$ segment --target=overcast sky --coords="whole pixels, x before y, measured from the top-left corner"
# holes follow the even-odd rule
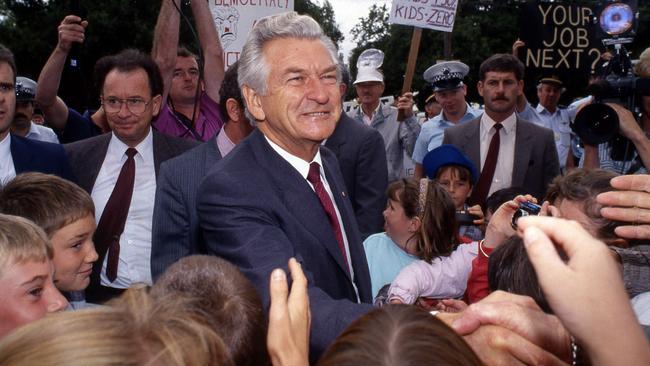
[[[335,17],[340,29],[345,36],[345,40],[340,44],[341,52],[343,52],[346,60],[349,55],[349,52],[353,49],[355,45],[352,40],[352,37],[350,33],[351,29],[359,22],[359,18],[368,16],[369,8],[374,4],[380,5],[387,4],[390,8],[391,0],[330,0],[335,12]],[[315,0],[322,5],[323,0]]]

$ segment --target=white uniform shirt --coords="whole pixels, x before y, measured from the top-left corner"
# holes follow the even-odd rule
[[[136,283],[152,284],[150,265],[152,220],[156,186],[155,168],[154,163],[152,134],[150,129],[147,137],[134,148],[139,152],[134,156],[135,164],[135,177],[133,193],[123,233],[120,238],[120,248],[117,277],[115,281],[111,283],[106,276],[108,253],[105,257],[101,273],[101,285],[118,288],[127,288]],[[95,205],[97,224],[100,219],[109,198],[114,188],[123,165],[127,161],[126,151],[128,147],[113,134],[109,144],[105,158],[94,185],[91,196]]]
[[[30,128],[25,137],[31,139],[47,142],[54,143],[59,143],[58,138],[55,133],[51,128],[39,125],[31,121]]]

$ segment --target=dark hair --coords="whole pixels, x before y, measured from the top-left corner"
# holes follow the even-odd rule
[[[458,227],[455,215],[455,204],[445,189],[433,180],[427,180],[427,190],[423,208],[419,208],[420,186],[415,180],[405,178],[390,184],[387,191],[388,198],[400,203],[404,209],[405,215],[409,218],[419,217],[421,221],[420,229],[414,235],[416,239],[416,256],[430,263],[432,259],[441,256],[448,256],[456,247],[458,243],[457,231]]]
[[[488,281],[490,292],[501,290],[515,294],[530,296],[540,307],[545,313],[553,313],[544,296],[539,284],[537,276],[533,266],[528,257],[524,245],[523,240],[517,236],[512,236],[507,239],[490,254],[488,265]]]
[[[381,366],[423,365],[482,365],[480,359],[461,337],[439,319],[418,307],[404,305],[388,305],[373,310],[355,321],[342,333],[326,351],[317,365],[322,366],[374,365]]]
[[[235,100],[239,104],[241,108],[244,108],[244,103],[242,97],[240,88],[237,81],[238,73],[238,62],[233,63],[225,73],[219,92],[220,97],[219,106],[221,112],[224,117],[228,120],[228,114],[227,110],[226,101],[231,98]]]
[[[155,299],[162,299],[168,296],[172,298],[180,297],[194,299],[192,308],[197,312],[196,317],[213,328],[222,338],[228,349],[231,357],[236,365],[258,365],[267,363],[268,357],[266,349],[266,325],[261,301],[254,287],[234,265],[218,257],[203,255],[192,255],[181,259],[169,267],[152,287],[151,294]]]
[[[479,80],[484,81],[487,72],[513,72],[517,80],[523,80],[524,76],[524,70],[525,68],[522,62],[516,57],[510,54],[495,54],[490,57],[481,63],[479,70]]]
[[[527,194],[527,190],[521,187],[515,187],[504,188],[494,192],[487,198],[486,203],[486,207],[488,211],[493,213],[502,205],[506,202],[512,200],[517,196]]]
[[[623,223],[605,218],[599,213],[603,206],[596,201],[596,196],[601,193],[616,190],[610,185],[610,180],[618,175],[613,172],[601,169],[572,169],[567,175],[555,177],[549,186],[546,198],[551,204],[556,205],[558,200],[568,200],[581,204],[583,211],[597,229],[597,235],[599,240],[618,239],[618,237],[615,233],[615,228]]]
[[[64,226],[88,216],[94,216],[94,204],[89,194],[84,190],[75,184],[58,176],[34,172],[20,174],[6,184],[0,191],[0,212],[30,219],[42,228],[49,237]]]
[[[464,166],[460,165],[446,165],[439,168],[436,174],[436,180],[439,180],[441,175],[446,171],[450,170],[453,176],[455,172],[456,177],[460,180],[468,182],[472,187],[472,176],[470,170]]]
[[[0,63],[7,63],[13,71],[13,75],[14,83],[17,75],[16,65],[13,53],[7,48],[4,45],[0,44]]]
[[[191,57],[197,60],[198,63],[198,56],[190,51],[189,49],[183,46],[179,46],[177,50],[177,57]]]
[[[130,72],[138,69],[142,69],[147,73],[151,96],[162,95],[163,91],[163,83],[160,71],[154,60],[147,54],[135,49],[126,49],[117,54],[103,57],[96,62],[94,71],[96,84],[101,95],[105,80],[108,73],[115,69],[121,72]]]

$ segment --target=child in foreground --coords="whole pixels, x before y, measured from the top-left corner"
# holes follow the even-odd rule
[[[364,245],[370,273],[373,297],[377,297],[381,288],[392,281],[402,268],[419,259],[430,263],[434,258],[450,255],[459,243],[454,204],[445,190],[434,181],[424,178],[418,183],[411,179],[403,179],[391,184],[387,190],[388,204],[384,211],[385,225],[385,232],[372,235],[364,241]],[[461,252],[471,251],[469,246]]]
[[[44,317],[47,313],[59,311],[65,309],[68,304],[66,300],[54,286],[52,275],[54,270],[52,262],[52,249],[42,229],[30,221],[20,217],[0,214],[0,294],[0,339],[19,327]]]
[[[459,213],[459,235],[464,236],[472,240],[477,241],[483,239],[484,234],[482,228],[484,221],[484,214],[480,205],[468,206],[467,200],[471,193],[472,189],[478,178],[478,173],[476,168],[472,162],[459,150],[454,145],[442,145],[428,152],[423,159],[423,168],[425,175],[431,179],[434,179],[448,192],[452,199],[457,213]]]
[[[91,197],[82,189],[73,183],[53,175],[38,173],[25,173],[17,176],[4,187],[0,193],[0,212],[27,218],[33,221],[44,230],[52,246],[56,286],[69,300],[72,308],[76,309],[87,306],[82,292],[89,284],[94,262],[98,259],[92,239],[95,229],[94,207]]]

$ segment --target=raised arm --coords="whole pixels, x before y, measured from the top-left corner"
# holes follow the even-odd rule
[[[166,102],[171,86],[176,60],[179,38],[179,34],[180,16],[174,3],[180,7],[180,0],[162,0],[160,10],[155,29],[154,38],[151,54],[160,69],[164,84],[163,101]]]
[[[88,22],[75,15],[67,15],[58,27],[58,42],[56,47],[50,56],[40,73],[36,93],[36,101],[43,111],[45,119],[51,127],[61,130],[65,127],[68,116],[68,109],[64,101],[57,96],[63,70],[65,66],[66,59],[72,47],[73,43],[82,43],[84,40],[84,35]]]
[[[219,101],[219,91],[224,77],[225,71],[223,56],[223,50],[220,42],[220,38],[206,0],[199,0],[197,1],[192,1],[191,5],[198,33],[204,61],[204,72],[203,74],[206,92],[211,99],[215,101]]]

